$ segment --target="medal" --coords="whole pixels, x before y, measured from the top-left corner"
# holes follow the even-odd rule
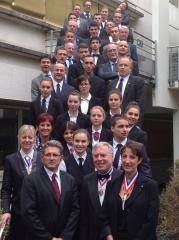
[[[122,186],[123,190],[123,195],[121,196],[122,200],[122,210],[126,209],[125,208],[125,203],[132,191],[136,181],[137,180],[138,172],[132,177],[133,178],[129,180],[131,181],[127,181],[127,179],[125,175],[124,178]]]
[[[98,192],[99,196],[102,196],[104,193],[103,189],[101,187]]]

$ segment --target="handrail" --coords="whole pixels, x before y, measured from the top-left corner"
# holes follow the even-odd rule
[[[134,30],[133,31],[133,32],[147,40],[153,43],[154,45],[155,43],[156,42],[151,39],[138,32]]]

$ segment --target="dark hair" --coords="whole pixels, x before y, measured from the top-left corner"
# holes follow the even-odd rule
[[[71,13],[68,14],[68,21],[71,15],[72,17],[74,14],[75,18],[77,16],[75,14],[71,12]]]
[[[107,97],[108,95],[107,99],[109,99],[110,95],[115,94],[117,94],[119,97],[121,102],[122,100],[122,96],[119,90],[120,89],[114,89],[109,91]]]
[[[85,43],[80,43],[78,46],[78,50],[81,48],[88,48],[88,45]]]
[[[125,3],[126,5],[126,9],[125,10],[129,9],[128,8],[128,4],[127,1],[123,0],[124,1],[120,1],[118,5],[119,6],[121,5],[119,4]]]
[[[40,63],[41,61],[41,60],[46,58],[50,60],[51,63],[51,58],[48,54],[44,54],[40,56],[39,61]]]
[[[110,123],[111,127],[115,127],[117,121],[120,120],[126,120],[128,123],[128,120],[126,116],[124,115],[117,114],[115,115],[111,118]]]
[[[136,101],[132,101],[131,103],[130,101],[124,111],[124,113],[127,113],[130,108],[134,108],[138,110],[140,114],[141,109],[140,111],[140,107]]]
[[[79,128],[78,124],[75,123],[71,121],[66,121],[68,122],[65,122],[62,126],[61,130],[62,134],[63,135],[65,131],[69,129],[70,130],[75,131]]]
[[[43,77],[40,81],[40,86],[43,81],[46,81],[50,82],[53,87],[53,83],[51,78],[47,77]]]
[[[63,47],[65,46],[59,46],[55,48],[54,54],[56,55],[59,49],[60,50],[66,51],[67,50]]]
[[[97,37],[91,37],[90,40],[90,45],[94,39],[95,40],[99,41],[99,43],[101,43],[101,39],[100,38],[96,36]]]
[[[77,96],[79,98],[79,102],[81,100],[80,93],[78,90],[73,90],[73,91],[69,93],[68,98],[68,100],[70,96]]]
[[[87,80],[91,86],[91,81],[88,75],[80,75],[76,80],[76,86],[78,89],[79,91],[79,85],[83,82]]]
[[[90,29],[92,27],[97,27],[99,30],[99,26],[97,22],[94,21],[90,23],[89,28]]]
[[[125,151],[128,147],[132,152],[132,153],[138,157],[139,159],[142,158],[143,158],[143,153],[142,152],[141,145],[139,143],[135,142],[136,143],[129,143],[124,146],[121,150],[121,157],[122,155]]]
[[[53,128],[54,122],[54,117],[50,114],[47,112],[39,114],[36,120],[36,125],[39,126],[41,122],[44,122],[49,121],[51,124]]]
[[[73,137],[78,134],[83,133],[87,136],[89,143],[90,141],[90,137],[89,132],[85,129],[84,129],[80,128],[82,129],[77,129],[75,132],[74,130]]]

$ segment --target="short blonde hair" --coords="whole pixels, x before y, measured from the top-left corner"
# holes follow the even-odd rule
[[[33,135],[35,139],[36,133],[36,131],[34,127],[35,126],[29,125],[25,124],[27,125],[23,125],[19,128],[18,133],[18,137],[17,135],[18,139],[23,135],[23,134],[27,132],[31,132]]]
[[[103,115],[104,119],[106,118],[106,114],[103,108],[104,107],[98,106],[93,106],[90,110],[90,115],[94,109],[96,109],[100,110]]]

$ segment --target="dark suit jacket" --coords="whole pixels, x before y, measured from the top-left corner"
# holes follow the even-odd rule
[[[81,190],[81,186],[83,182],[84,176],[88,174],[89,174],[94,171],[94,167],[92,157],[91,151],[89,149],[87,152],[87,156],[84,163],[83,168],[83,170],[81,170],[74,157],[73,154],[68,157],[65,162],[67,170],[67,172],[73,176],[76,180],[78,187],[79,190]]]
[[[63,81],[62,89],[60,93],[60,97],[59,95],[58,97],[54,89],[53,90],[51,96],[52,94],[52,97],[59,99],[63,106],[64,111],[68,110],[67,109],[67,102],[69,94],[75,89],[73,87],[69,85],[64,82]]]
[[[124,238],[120,238],[120,232],[124,231],[128,233],[128,240],[156,240],[156,229],[158,217],[159,205],[158,189],[157,184],[154,180],[148,178],[139,173],[138,177],[133,190],[130,197],[126,201],[125,206],[125,210],[122,210],[122,201],[119,196],[119,192],[123,181],[124,175],[121,175],[120,179],[116,179],[112,186],[108,187],[107,186],[106,195],[104,206],[104,225],[102,237],[109,234],[113,235],[114,240],[122,239]]]
[[[147,149],[147,139],[148,141],[147,133],[141,129],[141,128],[137,126],[133,126],[131,130],[129,131],[128,138],[137,142],[142,143]]]
[[[103,127],[102,128],[100,136],[99,142],[104,141],[104,142],[108,142],[112,140],[112,134],[110,130],[106,129]],[[91,127],[86,130],[89,132],[90,138],[90,146],[88,147],[92,148],[92,127]]]
[[[4,169],[2,186],[1,193],[1,206],[3,210],[3,212],[11,212],[20,215],[20,194],[23,180],[27,173],[24,162],[21,155],[19,151],[17,152],[6,156]],[[34,151],[34,155],[32,161],[32,172],[36,171],[41,165],[41,155],[38,151]],[[10,208],[10,204],[11,206],[11,211]]]
[[[97,98],[100,98],[102,100],[104,99],[106,91],[105,81],[101,78],[95,75],[92,75],[92,77],[90,77],[91,84],[91,88],[90,91],[91,95]]]
[[[76,80],[79,76],[84,74],[84,69],[81,62],[79,61],[71,65],[70,66],[68,72],[68,76],[67,81],[69,85],[74,86],[76,85]]]
[[[55,125],[55,134],[57,138],[58,139],[60,140],[62,136],[62,130],[61,128],[64,123],[71,120],[70,119],[68,112],[66,112],[62,114],[57,117]],[[77,122],[76,122],[80,129],[81,128],[85,128],[85,129],[89,127],[90,123],[89,116],[85,115],[80,112],[79,113],[77,118]]]
[[[100,203],[98,191],[98,186],[97,171],[85,176],[80,196],[80,208],[81,210],[80,215],[79,236],[79,240],[98,240],[100,239],[100,235],[101,221],[100,216],[102,209],[102,207]],[[112,177],[110,181],[109,180],[107,184],[110,188],[110,186],[115,180],[119,178],[121,172],[115,169],[114,168],[112,175]]]
[[[108,62],[101,64],[98,65],[98,70],[97,75],[101,78],[105,80],[108,85],[108,83],[109,81],[117,77],[118,76],[117,72],[117,68],[115,72],[112,71],[110,62],[108,60]]]
[[[140,145],[143,159],[141,163],[139,165],[138,170],[144,175],[150,178],[152,178],[151,168],[150,164],[150,160],[147,154],[145,147],[142,143],[137,142]],[[128,138],[127,139],[126,145],[127,144],[134,143],[136,142],[132,140]],[[112,141],[110,143],[113,147],[113,141]]]
[[[38,115],[42,113],[41,104],[41,97],[39,96],[36,100],[31,103],[30,112],[30,123],[35,126],[36,126],[36,120],[38,116]],[[64,112],[62,103],[58,100],[51,97],[49,103],[49,105],[47,111],[50,114],[54,117],[54,120],[56,120],[56,117]]]
[[[77,226],[79,214],[79,209],[78,194],[76,185],[75,181],[73,177],[64,172],[60,171],[61,189],[61,195],[59,203],[56,199],[55,194],[51,181],[44,168],[42,167],[38,172],[33,174],[25,179],[23,184],[21,197],[22,205],[22,216],[27,227],[28,231],[27,239],[31,240],[44,239],[52,239],[52,237],[60,237],[68,240],[72,240]]]
[[[145,102],[146,98],[145,89],[145,84],[144,80],[136,76],[130,75],[125,89],[122,101],[122,103],[121,108],[123,113],[126,107],[127,107],[128,103],[132,101],[136,101],[139,105],[141,109],[141,115],[143,115],[145,110]],[[118,82],[118,78],[114,80],[108,85],[108,91],[115,89]]]

